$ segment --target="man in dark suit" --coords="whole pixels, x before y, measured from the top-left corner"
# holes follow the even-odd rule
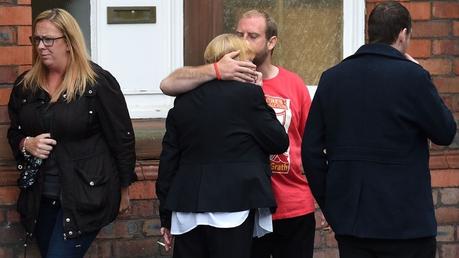
[[[381,257],[420,258],[434,258],[436,250],[436,223],[432,198],[429,165],[429,139],[437,145],[450,145],[456,133],[456,124],[451,113],[444,104],[431,80],[429,73],[416,63],[405,52],[410,42],[411,20],[408,10],[395,1],[377,5],[370,15],[368,23],[369,44],[362,46],[354,55],[347,58],[341,63],[323,73],[310,110],[302,144],[302,156],[305,172],[314,195],[331,227],[335,232],[341,258],[377,258]]]

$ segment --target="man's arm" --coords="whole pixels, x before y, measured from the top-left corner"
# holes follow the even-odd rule
[[[185,67],[177,69],[164,79],[161,81],[160,88],[165,95],[175,96],[189,91],[208,81],[212,80],[216,78],[216,72],[213,64],[208,64],[206,65],[191,67]],[[255,83],[258,75],[255,70],[256,66],[252,63],[248,61],[240,61],[232,59],[239,55],[239,51],[235,51],[227,54],[217,62],[217,66],[221,75],[222,80],[233,80],[237,81]]]

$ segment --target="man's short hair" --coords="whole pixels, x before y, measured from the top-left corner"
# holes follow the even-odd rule
[[[268,41],[272,36],[276,36],[278,35],[278,31],[277,24],[273,18],[266,12],[262,10],[257,10],[253,9],[246,12],[242,14],[239,20],[243,18],[257,17],[261,17],[265,19],[266,23],[266,27],[265,36]]]
[[[377,5],[372,11],[369,17],[368,22],[368,37],[370,43],[382,43],[391,44],[395,42],[401,30],[406,28],[409,34],[411,31],[411,19],[409,11],[402,5],[397,2],[385,2]]]

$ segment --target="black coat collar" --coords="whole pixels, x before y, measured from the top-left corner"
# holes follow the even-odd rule
[[[401,59],[399,60],[409,61],[402,53],[393,47],[387,44],[379,43],[373,43],[371,44],[366,44],[362,46],[357,50],[355,54],[348,57],[344,60],[350,59],[364,55],[380,55],[385,56],[390,58]]]

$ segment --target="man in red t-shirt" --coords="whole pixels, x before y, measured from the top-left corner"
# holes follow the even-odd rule
[[[254,240],[252,258],[280,258],[284,257],[293,258],[312,258],[315,232],[314,200],[302,169],[301,158],[301,142],[311,102],[308,90],[299,76],[281,67],[272,65],[272,54],[277,42],[277,26],[273,19],[265,12],[256,10],[251,10],[242,15],[237,25],[236,34],[246,39],[256,54],[253,62],[256,66],[256,70],[262,74],[263,88],[267,102],[275,111],[279,120],[284,126],[289,136],[290,146],[284,154],[271,156],[272,180],[272,185],[278,207],[273,216],[273,232]],[[176,70],[161,82],[161,88],[164,93],[170,95],[177,95],[191,90],[207,81],[215,79],[235,80],[249,82],[254,82],[258,79],[254,64],[248,62],[232,60],[238,53],[226,54],[216,65],[219,71],[215,71],[214,64],[192,67],[186,67]]]

